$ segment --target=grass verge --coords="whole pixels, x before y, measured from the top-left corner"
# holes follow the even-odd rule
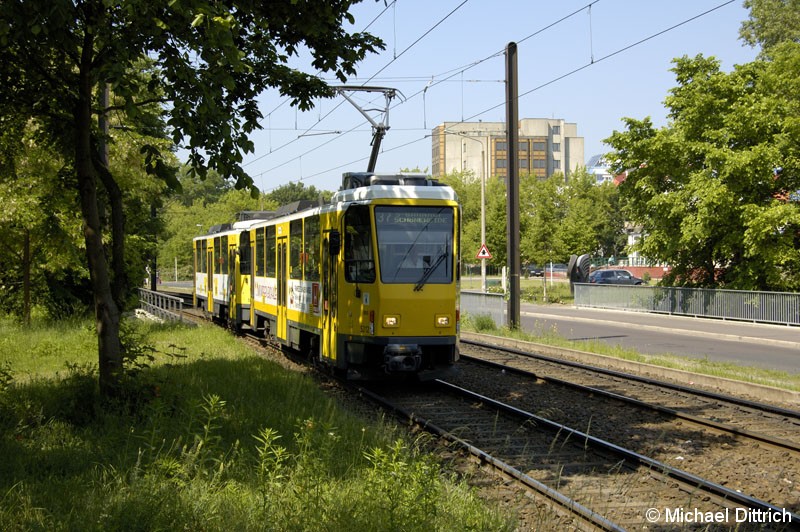
[[[421,450],[420,441],[410,441],[378,418],[373,424],[339,409],[333,399],[321,391],[313,380],[258,357],[221,330],[211,327],[188,329],[171,325],[137,324],[125,334],[138,358],[130,363],[122,398],[105,402],[97,393],[96,338],[86,322],[24,328],[0,319],[0,347],[5,357],[0,366],[0,503],[0,530],[19,530],[332,530],[514,530],[514,521],[482,503],[471,489]]]

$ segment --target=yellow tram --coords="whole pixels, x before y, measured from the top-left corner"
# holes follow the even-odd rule
[[[241,221],[194,239],[195,261],[195,306],[239,328],[248,328],[308,356],[353,379],[371,379],[388,375],[415,375],[421,378],[432,378],[452,368],[459,357],[459,262],[460,210],[454,190],[420,174],[378,174],[367,172],[344,174],[342,189],[326,204],[313,206],[300,202],[265,219]]]

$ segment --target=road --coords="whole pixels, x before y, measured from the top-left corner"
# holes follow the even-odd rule
[[[634,312],[578,308],[572,306],[523,304],[521,308],[521,323],[524,330],[539,332],[552,332],[570,340],[594,340],[636,350],[644,354],[669,354],[778,370],[795,374],[800,373],[800,328],[775,325],[768,325]]]

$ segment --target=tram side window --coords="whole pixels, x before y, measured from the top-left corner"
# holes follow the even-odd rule
[[[221,264],[221,274],[229,274],[228,255],[228,236],[222,236],[221,239],[221,252],[219,256],[219,261]]]
[[[214,267],[214,273],[218,274],[222,273],[222,269],[223,253],[221,253],[221,240],[219,236],[214,239],[214,258],[215,262]]]
[[[345,214],[345,232],[344,245],[345,277],[348,282],[373,283],[376,277],[372,246],[372,231],[369,207],[356,205],[350,207]]]
[[[275,226],[266,227],[266,276],[272,278],[276,277],[276,231]]]
[[[250,243],[250,231],[246,231],[240,234],[239,261],[240,262],[239,269],[241,275],[252,275],[252,249]]]
[[[302,243],[302,239],[303,235],[302,230],[302,222],[301,218],[290,222],[290,279],[302,279],[302,271],[303,267],[302,262],[302,252],[303,248]]]
[[[304,246],[305,272],[305,280],[316,281],[320,280],[320,219],[318,215],[305,219],[304,228]]]
[[[195,245],[196,261],[196,269],[197,273],[207,273],[206,245],[204,240],[198,240]]]
[[[264,277],[265,267],[265,228],[261,227],[256,229],[255,234],[255,276]]]

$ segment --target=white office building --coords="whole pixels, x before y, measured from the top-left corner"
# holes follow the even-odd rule
[[[453,172],[473,171],[476,176],[506,177],[509,158],[505,122],[446,122],[433,129],[432,142],[432,175],[437,176]],[[530,173],[544,179],[556,172],[563,172],[568,179],[571,172],[584,165],[584,138],[577,135],[577,124],[558,119],[525,118],[519,121],[519,145],[517,151],[520,174]]]

